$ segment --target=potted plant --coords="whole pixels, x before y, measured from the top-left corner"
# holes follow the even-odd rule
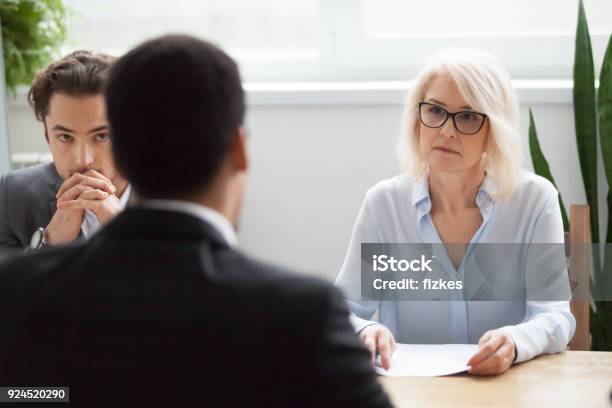
[[[590,212],[591,240],[593,244],[593,276],[596,283],[591,289],[593,297],[590,314],[591,350],[612,351],[612,301],[607,301],[612,287],[612,35],[608,43],[600,74],[598,91],[596,91],[594,67],[591,44],[584,8],[581,0],[579,6],[573,78],[573,102],[577,143],[580,166]],[[598,207],[597,157],[600,149],[602,154],[605,174],[609,188],[607,200],[608,223],[606,227],[604,252],[602,263],[599,227],[599,214],[605,210]],[[533,116],[530,109],[529,141],[533,166],[536,173],[548,179],[555,184],[547,162],[540,148],[537,137]],[[563,202],[560,198],[564,227],[567,232],[569,227]]]
[[[1,29],[3,65],[0,60],[0,173],[8,170],[10,166],[10,160],[6,114],[6,100],[7,90],[15,95],[18,84],[29,85],[37,71],[51,61],[59,52],[60,47],[66,39],[66,29],[65,22],[66,10],[61,0],[0,0],[0,25]]]

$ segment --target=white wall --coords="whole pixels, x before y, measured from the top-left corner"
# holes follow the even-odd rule
[[[240,229],[241,247],[259,257],[333,280],[341,266],[353,225],[366,190],[379,180],[393,176],[399,172],[394,153],[401,106],[392,100],[401,100],[402,93],[386,98],[360,97],[360,101],[342,102],[343,98],[328,98],[320,103],[312,99],[306,104],[300,103],[300,93],[276,103],[268,98],[249,95],[251,105],[247,120],[252,166]],[[566,205],[586,203],[576,149],[571,91],[564,89],[549,97],[544,94],[519,90],[519,97],[533,108],[541,144]],[[9,104],[9,127],[13,152],[46,151],[46,145],[39,125],[22,99]],[[526,105],[521,105],[521,132],[524,137],[525,167],[531,169],[527,135],[528,118]],[[600,209],[605,204],[604,175],[600,168]]]

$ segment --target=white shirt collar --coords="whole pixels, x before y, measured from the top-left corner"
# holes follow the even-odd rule
[[[102,227],[96,216],[91,210],[85,210],[83,221],[81,227],[81,231],[84,238],[89,238]],[[120,206],[123,211],[127,205],[131,191],[131,187],[129,183],[124,190],[119,200]]]
[[[129,183],[124,190],[120,198],[119,197],[119,202],[121,206],[122,209],[126,209],[125,208],[128,202],[131,191],[131,186]]]
[[[417,220],[420,222],[423,217],[431,211],[432,204],[429,191],[429,176],[422,176],[414,181],[412,191],[412,203],[416,208]],[[480,186],[476,198],[476,204],[480,209],[484,219],[488,219],[492,204],[496,201],[493,196],[495,185],[494,179],[489,174],[485,174],[483,181]]]
[[[141,204],[143,207],[182,212],[189,214],[201,219],[210,224],[219,232],[230,246],[236,246],[238,242],[236,233],[230,221],[223,215],[219,212],[209,207],[191,202],[179,200],[153,199],[143,200]]]
[[[429,190],[429,177],[426,175],[418,178],[414,181],[412,191],[412,203],[415,207],[425,199],[430,199]],[[495,183],[493,177],[486,173],[482,183],[481,184],[477,196],[477,200],[480,195],[483,195],[491,201],[495,201],[494,197]],[[479,207],[480,203],[478,203]]]

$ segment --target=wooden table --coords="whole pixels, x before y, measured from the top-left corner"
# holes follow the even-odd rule
[[[378,377],[393,401],[396,407],[546,407],[602,407],[611,408],[610,395],[612,388],[612,352],[596,352],[568,351],[560,354],[541,356],[525,363],[516,365],[499,377],[478,377],[465,374],[443,377]]]

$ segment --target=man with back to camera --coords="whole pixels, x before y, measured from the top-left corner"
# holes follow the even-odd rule
[[[242,203],[248,164],[244,127],[245,101],[237,66],[232,59],[214,45],[186,36],[165,36],[144,43],[120,58],[111,71],[106,93],[109,120],[113,134],[113,153],[120,172],[132,183],[134,203],[87,242],[16,258],[0,267],[0,319],[5,325],[0,341],[0,384],[59,385],[70,386],[70,400],[76,406],[150,406],[387,407],[391,404],[376,379],[367,351],[361,346],[349,322],[347,307],[339,291],[329,284],[313,278],[302,277],[249,258],[236,249],[236,226]],[[80,208],[75,202],[67,201],[66,208]]]
[[[45,137],[53,158],[53,163],[42,164],[10,172],[0,177],[0,257],[30,249],[70,243],[78,237],[88,238],[117,214],[125,205],[129,196],[129,187],[127,181],[117,173],[113,160],[103,92],[103,87],[114,58],[103,54],[87,51],[76,51],[47,66],[36,75],[28,94],[28,99],[37,119],[42,121]],[[79,207],[64,208],[64,203],[77,200]]]

